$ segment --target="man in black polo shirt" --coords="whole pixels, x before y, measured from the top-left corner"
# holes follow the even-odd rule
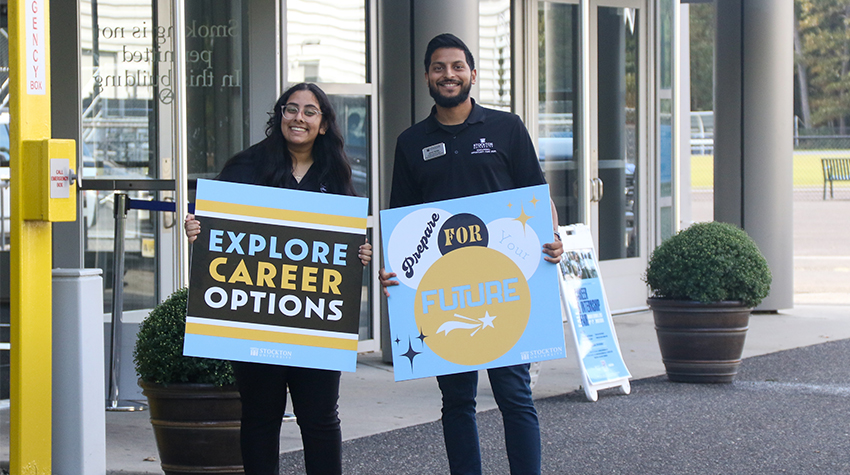
[[[397,140],[390,204],[392,208],[499,191],[545,183],[533,144],[525,127],[518,116],[481,107],[468,95],[476,77],[473,56],[465,44],[453,34],[441,34],[431,40],[425,54],[426,79],[435,104],[429,117],[404,131]],[[496,401],[503,415],[507,453],[512,474],[539,474],[541,469],[539,424],[530,389],[529,364],[487,370]],[[482,474],[475,412],[478,372],[467,372],[436,377],[443,396],[442,421],[451,474]],[[546,261],[557,263],[562,252],[562,246],[555,230],[554,241],[543,246]],[[391,278],[397,275],[380,269],[380,277],[385,294],[389,296],[388,287],[399,283]],[[552,205],[553,221],[557,227],[557,215]]]

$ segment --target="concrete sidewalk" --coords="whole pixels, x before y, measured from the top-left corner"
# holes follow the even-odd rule
[[[379,354],[360,354],[356,373],[343,373],[341,389],[340,410],[344,439],[348,441],[400,429],[423,425],[433,431],[432,423],[440,418],[440,393],[434,378],[396,383],[393,379],[391,366],[382,363]],[[850,338],[850,305],[798,305],[795,309],[777,314],[757,314],[752,316],[744,354],[747,358],[820,343]],[[107,417],[107,467],[110,474],[157,474],[161,472],[155,443],[147,412],[133,413],[108,412]],[[664,372],[650,312],[615,317],[614,322],[626,363],[635,381],[660,375]],[[567,359],[544,362],[534,393],[536,399],[559,397],[571,404],[583,401],[583,393],[574,393],[581,383],[576,362],[571,354]],[[286,422],[281,432],[281,452],[294,452],[302,447],[297,424]],[[479,411],[484,412],[496,407],[485,376],[479,391]],[[442,462],[445,457],[441,447],[434,449],[434,456]],[[498,441],[484,440],[485,435],[482,427],[482,445],[499,445]],[[541,425],[552,424],[546,418],[547,411],[541,410]],[[282,455],[285,460],[300,459],[300,453]],[[0,457],[8,454],[8,438],[0,451]],[[485,417],[499,419],[498,411]],[[4,411],[4,423],[8,425],[8,411]],[[350,473],[377,473],[366,470]],[[744,362],[743,373],[750,362]]]

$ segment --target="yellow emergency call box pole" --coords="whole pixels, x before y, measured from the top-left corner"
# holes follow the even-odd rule
[[[76,221],[76,187],[74,183],[76,166],[76,147],[73,140],[51,140],[48,0],[9,0],[8,7],[10,74],[10,171],[11,203],[10,302],[11,306],[10,471],[14,475],[51,474],[52,412],[52,221]]]

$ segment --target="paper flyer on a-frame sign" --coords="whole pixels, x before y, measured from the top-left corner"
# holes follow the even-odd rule
[[[559,266],[562,301],[572,334],[584,382],[584,389],[589,399],[596,401],[596,390],[620,386],[626,395],[630,391],[629,380],[631,376],[623,360],[607,301],[590,231],[585,224],[559,227],[564,249]]]

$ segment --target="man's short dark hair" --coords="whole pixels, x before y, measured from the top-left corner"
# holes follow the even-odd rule
[[[426,74],[429,70],[432,56],[437,49],[444,48],[456,48],[463,51],[470,69],[475,69],[474,59],[472,54],[468,47],[461,39],[450,33],[443,33],[433,38],[429,43],[426,49],[424,62]]]

